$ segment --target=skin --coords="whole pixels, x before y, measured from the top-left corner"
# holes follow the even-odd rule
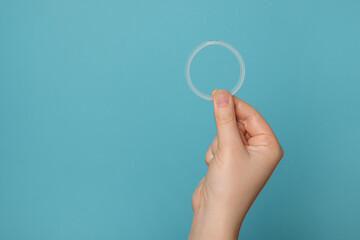
[[[246,213],[269,178],[283,155],[283,151],[277,139],[272,130],[265,120],[253,107],[236,97],[231,95],[228,91],[215,89],[212,93],[213,99],[214,114],[217,130],[216,136],[205,154],[205,161],[208,166],[207,172],[196,188],[192,196],[193,218],[188,240],[218,240],[231,240],[238,239],[240,228]]]

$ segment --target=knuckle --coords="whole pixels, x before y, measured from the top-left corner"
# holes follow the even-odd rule
[[[284,151],[280,144],[278,144],[278,145],[275,149],[276,158],[279,163],[282,158],[284,154]]]
[[[210,160],[211,161],[209,156],[207,155],[206,154],[204,161],[205,159],[205,162],[208,166],[210,164]]]
[[[221,114],[217,116],[217,120],[220,124],[225,125],[232,123],[234,120],[233,116],[231,115],[233,114]]]

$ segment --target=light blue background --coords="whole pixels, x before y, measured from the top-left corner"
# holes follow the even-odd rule
[[[358,239],[360,223],[359,125],[360,85],[360,1],[287,1],[187,1],[117,1],[113,0],[83,1],[78,0],[38,1],[0,0],[0,239],[8,240],[77,239],[186,239],[192,216],[190,199],[194,188],[206,171],[203,155],[215,132],[211,103],[195,96],[186,85],[183,71],[186,57],[196,45],[207,39],[221,39],[234,45],[242,54],[246,65],[245,84],[237,95],[257,108],[272,126],[285,150],[284,158],[249,212],[240,234],[240,239]],[[194,74],[198,85],[210,91],[218,82],[232,85],[237,72],[233,57],[224,51],[203,52],[194,64]]]

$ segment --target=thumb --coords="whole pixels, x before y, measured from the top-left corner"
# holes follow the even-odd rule
[[[234,104],[232,96],[227,90],[221,89],[215,89],[211,94],[213,98],[214,117],[216,122],[218,141],[218,148],[222,151],[234,150],[235,149],[244,148],[239,131],[236,119],[235,112]]]

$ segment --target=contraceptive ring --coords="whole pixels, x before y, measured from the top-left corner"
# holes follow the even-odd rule
[[[230,91],[231,95],[234,95],[241,87],[244,81],[245,75],[245,65],[243,59],[241,55],[233,46],[226,42],[219,40],[209,40],[200,44],[194,48],[188,57],[185,66],[185,75],[187,83],[192,91],[197,95],[202,98],[206,100],[211,100],[214,98],[210,95],[204,94],[195,87],[191,79],[190,73],[190,69],[191,63],[194,57],[199,51],[207,46],[214,45],[219,45],[226,48],[232,52],[234,54],[238,61],[240,68],[240,75],[238,81],[233,89]]]

